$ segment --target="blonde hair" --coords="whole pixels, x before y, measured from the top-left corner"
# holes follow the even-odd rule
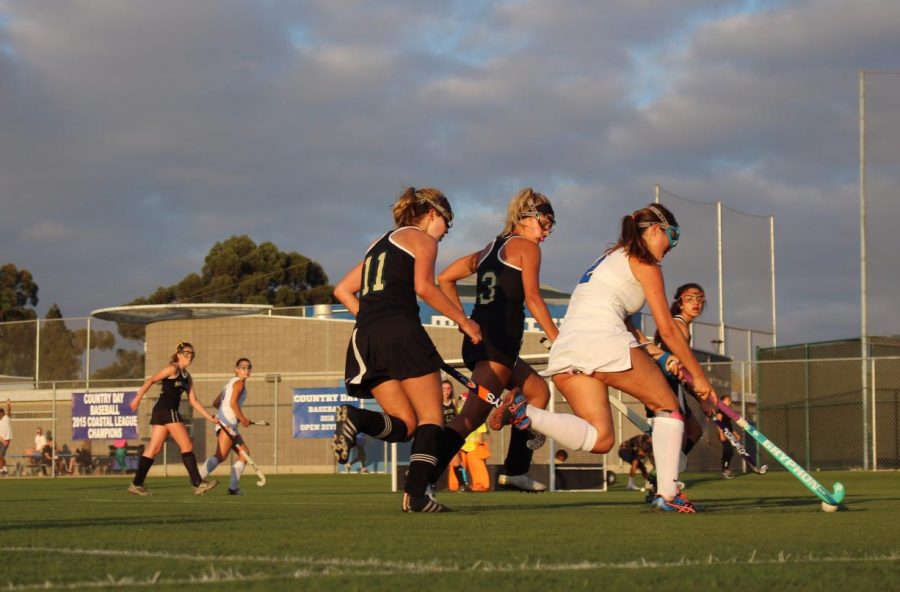
[[[526,218],[541,215],[548,215],[537,210],[538,207],[544,205],[550,206],[550,201],[544,194],[536,192],[532,188],[528,187],[521,190],[510,200],[507,211],[507,215],[504,228],[502,232],[502,237],[511,234],[514,230],[516,225]],[[549,217],[553,220],[552,208],[551,206]]]
[[[392,207],[392,213],[397,227],[401,227],[414,225],[424,215],[433,209],[445,218],[448,222],[448,226],[452,224],[453,214],[449,202],[440,190],[433,188],[422,188],[408,187],[400,194]]]

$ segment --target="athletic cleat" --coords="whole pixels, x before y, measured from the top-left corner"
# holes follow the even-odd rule
[[[661,496],[656,496],[651,504],[651,509],[655,511],[662,512],[689,513],[697,513],[703,511],[703,508],[693,503],[682,494],[678,493],[672,500],[667,500]]]
[[[228,495],[237,496],[243,496],[247,494],[242,490],[240,488],[234,489],[229,488],[227,491]]]
[[[134,495],[141,496],[151,496],[154,494],[149,491],[143,486],[138,486],[133,483],[128,486],[128,492]]]
[[[520,391],[516,390],[507,394],[500,406],[492,411],[488,418],[488,424],[491,429],[495,431],[500,431],[504,425],[511,425],[520,430],[526,429],[531,425],[531,420],[526,414],[526,410],[527,400]]]
[[[735,477],[729,469],[725,469],[722,474],[723,478],[727,480],[733,479]]]
[[[528,439],[526,442],[526,446],[531,450],[538,450],[545,444],[546,440],[546,435],[534,431],[529,429],[529,434]]]
[[[199,496],[203,495],[214,488],[218,485],[218,480],[208,480],[210,481],[203,480],[199,485],[194,488],[194,494]]]
[[[435,491],[434,484],[430,483],[426,486],[425,494],[428,498],[435,502],[437,502],[436,492]]]
[[[629,483],[626,487],[626,490],[631,491],[638,491],[641,489],[638,487],[633,483]]]
[[[412,496],[404,491],[402,503],[402,509],[404,512],[421,513],[441,513],[452,512],[451,509],[426,495],[420,496]]]
[[[332,448],[335,459],[340,464],[345,465],[349,461],[350,453],[350,449],[354,447],[356,442],[357,429],[350,417],[350,406],[343,405],[338,408],[336,420],[335,434],[333,438]]]
[[[545,485],[533,479],[528,474],[516,475],[512,476],[508,475],[500,474],[497,480],[498,485],[511,489],[532,493],[540,493],[546,490]]]

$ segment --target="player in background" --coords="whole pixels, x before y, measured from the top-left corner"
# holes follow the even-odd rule
[[[655,413],[652,445],[658,478],[658,491],[651,507],[657,511],[696,513],[696,507],[680,493],[677,486],[680,452],[684,423],[676,398],[659,368],[642,346],[650,342],[634,324],[631,317],[647,303],[664,342],[671,348],[694,378],[695,391],[701,400],[715,401],[715,394],[683,335],[677,328],[668,307],[660,262],[677,243],[680,233],[674,215],[661,204],[651,204],[623,217],[618,241],[589,267],[574,290],[559,336],[552,346],[546,371],[574,411],[574,415],[549,412],[531,405],[522,397],[507,396],[502,407],[492,412],[489,423],[493,430],[510,423],[521,429],[528,427],[553,438],[566,448],[602,454],[608,452],[616,441],[607,388],[612,387],[634,396]]]
[[[671,371],[680,362],[675,356],[671,356],[671,349],[665,344],[658,330],[656,331],[653,346],[648,346],[648,351],[662,369],[671,388],[676,395],[685,423],[682,451],[687,456],[703,435],[703,430],[699,421],[693,414],[685,399],[685,391],[689,389],[682,388],[678,376]],[[691,323],[703,312],[705,305],[705,292],[699,284],[689,283],[677,287],[670,309],[676,327],[682,334],[689,346],[692,340]],[[647,416],[653,418],[653,413],[648,407]]]
[[[489,391],[498,394],[507,389],[519,388],[531,405],[543,409],[548,405],[550,395],[548,385],[531,366],[519,357],[524,328],[525,306],[552,343],[559,332],[540,293],[541,244],[551,233],[555,224],[555,214],[549,199],[531,188],[525,188],[518,192],[508,204],[505,226],[500,234],[480,250],[454,261],[439,276],[438,281],[442,292],[462,310],[462,305],[457,289],[457,282],[476,273],[476,300],[471,317],[482,329],[483,341],[478,344],[467,338],[463,340],[462,357],[474,380]],[[529,433],[513,429],[503,471],[498,477],[498,485],[530,492],[543,492],[547,488],[527,475],[534,452],[527,445]],[[461,447],[470,433],[485,422],[493,407],[479,397],[468,397],[462,411],[444,430],[445,454],[453,456]],[[439,464],[433,479],[437,480],[451,458],[444,456]]]
[[[232,465],[228,495],[245,495],[239,487],[239,482],[246,465],[245,450],[249,455],[249,449],[238,432],[240,426],[248,427],[252,423],[243,412],[243,405],[247,396],[246,381],[250,378],[252,371],[252,362],[247,358],[239,358],[235,365],[235,375],[225,385],[213,404],[217,409],[217,417],[219,424],[214,428],[217,435],[217,448],[215,454],[206,459],[200,470],[201,477],[204,478],[215,470],[218,465],[226,459],[235,443],[241,451]],[[235,434],[234,439],[222,426],[227,425]]]
[[[195,352],[194,348],[189,342],[180,342],[168,365],[143,383],[136,396],[129,405],[132,410],[136,412],[142,399],[154,384],[161,383],[161,394],[151,413],[151,430],[150,441],[140,459],[134,479],[128,490],[132,494],[142,496],[153,495],[143,486],[146,476],[154,461],[155,457],[162,449],[167,438],[171,436],[180,448],[183,462],[187,470],[196,495],[203,495],[219,483],[215,480],[206,481],[201,478],[193,450],[193,445],[178,407],[183,393],[188,393],[189,403],[196,411],[210,422],[217,423],[216,419],[211,415],[197,399],[191,376],[187,369],[194,362]]]
[[[634,479],[636,472],[640,471],[645,483],[645,489],[650,485],[650,477],[643,460],[652,456],[652,444],[651,437],[647,434],[639,434],[621,443],[618,451],[618,455],[620,459],[629,465],[629,474],[626,489],[630,491],[636,491],[640,489],[635,483]]]
[[[452,491],[466,492],[471,490],[471,483],[462,456],[461,452],[454,455],[450,462],[450,469],[452,474],[448,476],[448,488]],[[462,403],[457,398],[452,384],[449,380],[445,379],[441,381],[442,393],[442,406],[444,426],[449,425],[457,415]]]
[[[398,197],[392,208],[395,228],[383,235],[369,247],[363,259],[335,286],[334,295],[357,318],[346,353],[345,382],[349,395],[361,398],[375,398],[383,409],[381,413],[345,405],[338,408],[333,450],[339,464],[346,464],[358,431],[387,442],[405,441],[414,436],[402,504],[402,511],[423,512],[445,512],[447,508],[425,494],[430,478],[441,454],[443,423],[440,368],[442,361],[432,341],[421,324],[416,296],[459,325],[460,329],[477,344],[481,339],[479,327],[441,293],[434,282],[434,270],[439,242],[452,226],[453,214],[449,201],[439,190],[431,188],[408,188]]]
[[[733,446],[726,436],[722,428],[716,425],[719,439],[722,444],[722,475],[724,479],[734,479],[730,466],[735,451]],[[729,430],[736,439],[740,441],[740,436],[734,429],[732,421],[729,417],[718,411],[715,417],[724,428]],[[724,405],[731,406],[732,400],[729,395],[723,395],[721,400]]]

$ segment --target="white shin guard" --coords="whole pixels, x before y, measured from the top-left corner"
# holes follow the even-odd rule
[[[239,489],[239,481],[245,468],[245,461],[238,460],[233,463],[231,472],[231,476],[230,489],[235,490]]]
[[[671,500],[677,493],[677,481],[678,481],[682,439],[684,430],[684,420],[672,417],[660,417],[658,413],[653,422],[652,445],[657,474],[657,494]]]
[[[552,438],[565,447],[574,450],[591,451],[596,444],[598,436],[596,428],[586,421],[574,415],[549,412],[528,404],[526,413],[531,420],[532,429]]]
[[[209,474],[211,474],[220,463],[220,462],[216,456],[211,456],[199,467],[199,471],[201,479],[205,479]]]

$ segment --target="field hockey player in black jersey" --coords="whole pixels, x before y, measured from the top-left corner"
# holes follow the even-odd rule
[[[434,272],[438,243],[452,226],[453,214],[448,199],[434,188],[407,188],[398,198],[392,208],[396,228],[384,234],[368,248],[363,259],[335,286],[334,295],[357,319],[347,351],[345,381],[348,393],[359,398],[375,398],[383,409],[381,413],[345,405],[338,409],[333,450],[338,463],[347,464],[358,431],[387,442],[407,441],[415,434],[402,504],[403,512],[443,512],[449,509],[426,495],[426,487],[440,455],[443,429],[442,396],[440,368],[442,360],[420,321],[417,296],[439,312],[457,323],[462,331],[477,344],[481,339],[479,327],[441,293],[435,284]]]
[[[132,494],[142,496],[152,495],[144,485],[145,478],[154,461],[155,457],[162,449],[167,438],[171,436],[180,448],[183,462],[187,470],[196,495],[203,495],[219,483],[215,480],[206,481],[201,479],[192,443],[183,419],[178,410],[183,393],[187,392],[190,405],[201,415],[210,422],[217,423],[216,419],[207,411],[197,398],[194,390],[191,376],[187,370],[194,360],[195,352],[194,348],[190,343],[180,342],[168,365],[143,383],[136,396],[129,405],[136,412],[143,397],[154,384],[161,383],[161,394],[151,413],[151,429],[150,441],[141,458],[133,481],[127,490]]]
[[[462,347],[463,360],[472,373],[473,380],[490,392],[500,394],[503,390],[518,388],[530,404],[542,408],[547,406],[550,395],[548,385],[529,364],[518,357],[523,336],[526,306],[552,344],[559,333],[540,292],[541,243],[549,236],[555,224],[554,211],[548,197],[529,188],[524,188],[509,201],[504,230],[483,248],[452,263],[438,277],[441,291],[462,310],[456,284],[461,279],[476,274],[476,301],[471,317],[482,328],[483,342],[476,343],[466,337]],[[527,445],[531,433],[527,430],[513,429],[503,472],[498,477],[497,485],[532,492],[543,492],[547,488],[527,475],[534,452]],[[469,396],[459,415],[444,430],[445,452],[434,476],[435,481],[470,433],[485,422],[492,408],[489,403],[476,396]]]

